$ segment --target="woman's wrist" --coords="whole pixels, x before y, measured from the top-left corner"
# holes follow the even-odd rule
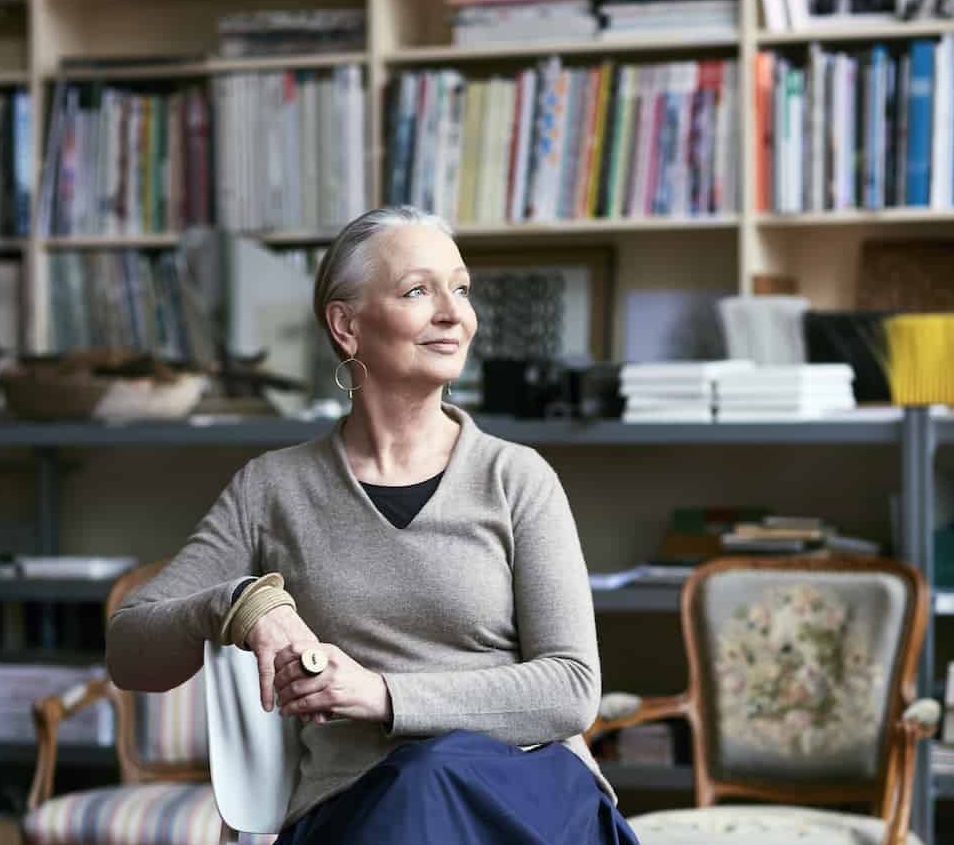
[[[269,573],[245,586],[233,604],[221,626],[220,639],[224,644],[232,644],[247,650],[246,640],[251,630],[261,618],[278,607],[289,606],[295,611],[296,605],[292,596],[284,590],[284,581],[280,573]]]

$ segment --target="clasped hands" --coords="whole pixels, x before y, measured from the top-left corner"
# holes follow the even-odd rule
[[[246,645],[257,656],[261,701],[264,710],[271,712],[276,701],[282,715],[297,716],[304,722],[324,723],[332,719],[343,718],[389,724],[392,716],[390,696],[383,676],[365,668],[339,648],[329,643],[321,643],[291,606],[279,606],[267,613],[253,626],[246,639]],[[301,662],[301,654],[307,649],[319,650],[327,659],[327,666],[317,675],[306,672]]]

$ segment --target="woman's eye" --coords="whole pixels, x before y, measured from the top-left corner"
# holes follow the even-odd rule
[[[470,285],[461,285],[457,290],[458,295],[465,298],[469,298],[470,292]]]
[[[425,289],[423,285],[419,285],[411,289],[403,295],[407,298],[419,297],[425,293]]]

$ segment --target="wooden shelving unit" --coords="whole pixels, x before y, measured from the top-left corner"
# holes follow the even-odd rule
[[[221,0],[188,6],[157,0],[117,7],[102,0],[83,0],[67,4],[51,0],[25,0],[24,63],[0,69],[0,85],[22,85],[32,91],[36,117],[45,116],[55,80],[108,82],[188,79],[211,80],[223,74],[331,68],[355,63],[364,69],[369,98],[368,181],[374,205],[382,201],[388,122],[386,95],[388,82],[401,70],[450,65],[468,73],[526,66],[552,54],[575,62],[608,58],[621,62],[683,60],[705,55],[737,59],[740,71],[739,148],[740,205],[738,213],[716,217],[596,219],[515,225],[504,222],[459,227],[463,245],[543,243],[568,238],[615,245],[626,259],[619,262],[619,293],[648,284],[640,266],[669,266],[662,275],[654,274],[654,284],[690,286],[734,287],[739,293],[749,293],[754,275],[772,273],[796,277],[819,307],[851,307],[860,243],[869,236],[931,234],[954,221],[954,209],[899,208],[876,212],[849,211],[788,215],[756,213],[754,203],[754,127],[750,108],[755,52],[776,46],[797,49],[814,42],[851,45],[941,35],[954,29],[954,21],[934,20],[777,33],[764,30],[758,0],[741,0],[737,32],[680,30],[582,41],[561,40],[454,47],[438,0],[369,0],[352,4],[367,11],[368,29],[366,49],[322,54],[233,59],[215,56],[215,22],[221,14],[246,8],[236,0]],[[28,238],[21,243],[0,246],[21,251],[28,260],[28,288],[34,311],[26,333],[32,349],[42,350],[49,326],[46,255],[71,249],[165,248],[176,244],[176,233],[134,237]],[[259,239],[272,246],[320,245],[332,232],[262,232]],[[34,182],[38,184],[47,127],[38,118],[34,131]],[[306,0],[262,0],[255,9],[309,8]],[[704,260],[679,245],[703,234],[708,238]],[[804,237],[806,227],[825,233],[807,243]],[[95,18],[109,21],[98,29],[89,23]]]

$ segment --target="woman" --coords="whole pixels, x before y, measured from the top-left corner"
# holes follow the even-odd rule
[[[444,387],[460,375],[477,325],[466,268],[446,223],[410,207],[370,211],[346,226],[326,253],[315,280],[314,312],[342,358],[335,379],[354,398],[351,411],[326,438],[264,454],[241,468],[176,558],[113,615],[106,640],[111,675],[121,687],[159,691],[178,685],[200,668],[204,639],[235,643],[256,653],[263,705],[300,718],[306,753],[280,845],[440,845],[636,843],[579,734],[594,720],[600,693],[600,670],[587,573],[570,508],[556,474],[532,449],[485,435],[463,411],[441,402]]]

